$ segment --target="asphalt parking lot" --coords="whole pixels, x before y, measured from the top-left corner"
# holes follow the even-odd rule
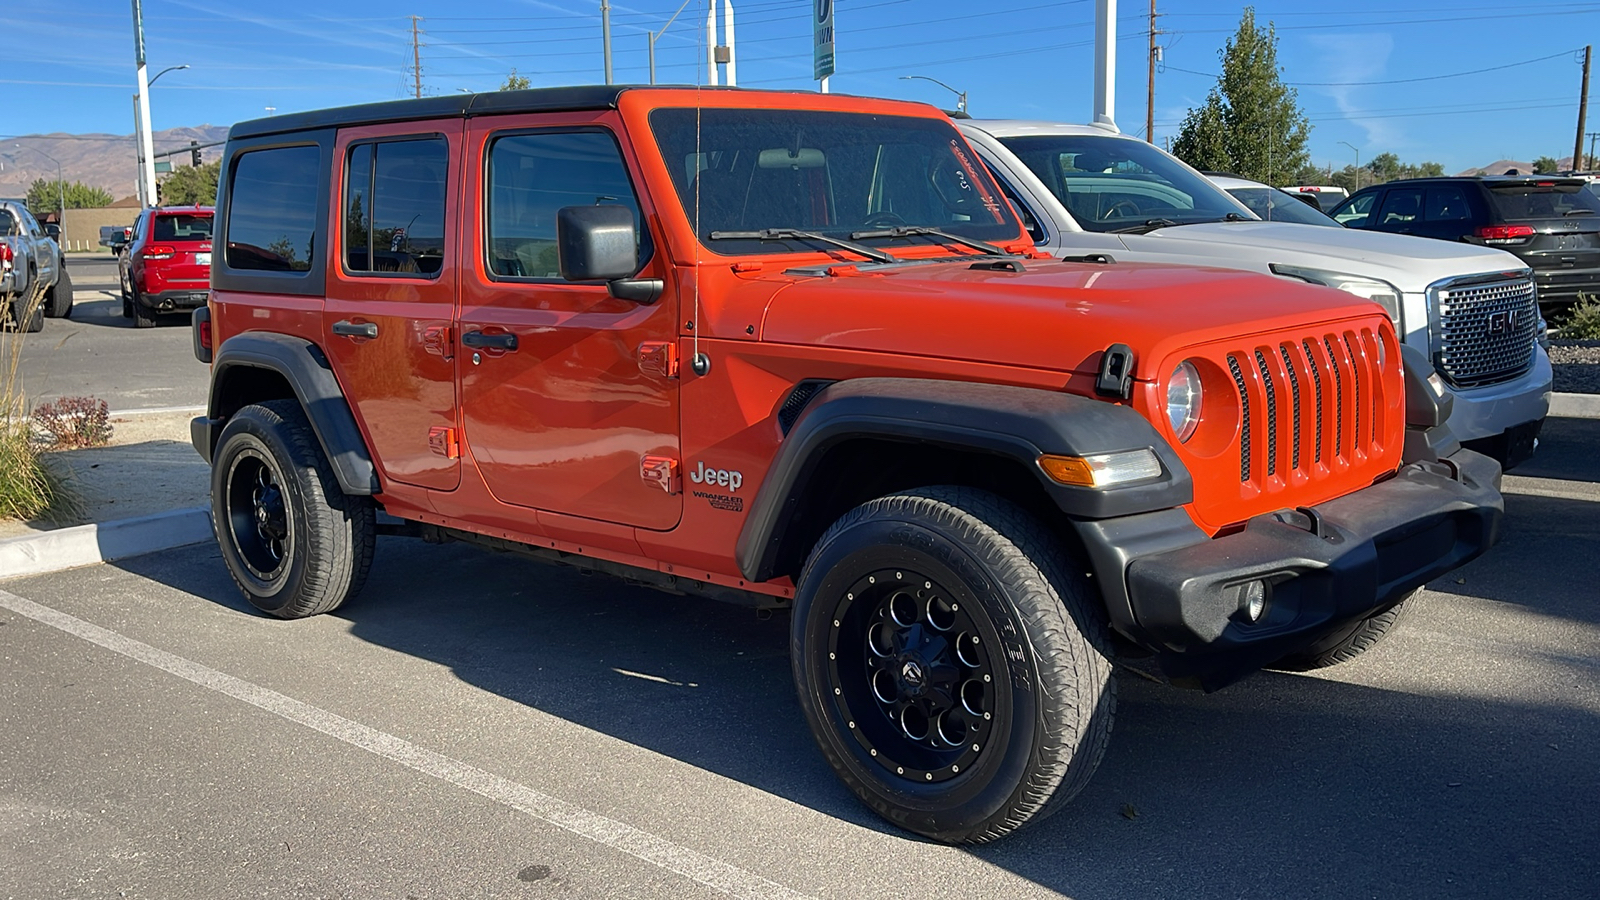
[[[207,402],[207,369],[194,358],[187,314],[160,316],[154,329],[135,329],[131,320],[122,318],[117,263],[107,254],[69,256],[67,265],[73,281],[76,302],[70,318],[45,320],[45,330],[26,339],[20,364],[30,405],[64,396],[92,396],[106,401],[112,410],[198,406]]]
[[[466,547],[386,537],[365,593],[330,616],[290,623],[262,618],[242,602],[210,545],[0,585],[0,897],[900,897],[1450,897],[1589,896],[1599,876],[1600,590],[1592,573],[1600,546],[1600,420],[1551,419],[1539,457],[1507,480],[1507,533],[1493,553],[1432,585],[1385,643],[1354,662],[1311,675],[1265,673],[1211,696],[1171,689],[1124,674],[1112,747],[1091,786],[1058,815],[993,846],[957,849],[929,844],[886,825],[856,804],[813,747],[790,687],[784,615],[768,620],[705,600],[675,597]]]

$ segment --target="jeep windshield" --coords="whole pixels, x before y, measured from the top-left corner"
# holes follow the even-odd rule
[[[913,117],[797,110],[662,108],[650,113],[650,123],[682,204],[701,241],[717,253],[734,255],[825,251],[883,261],[845,248],[846,242],[865,247],[944,247],[948,255],[981,253],[983,244],[1020,240],[1022,228],[994,182],[956,130],[946,121]]]
[[[1242,207],[1218,187],[1149,144],[1138,140],[1111,136],[1062,134],[1003,137],[999,140],[1025,164],[1061,202],[1083,230],[1098,232],[1149,230],[1154,227],[1207,223],[1251,218]]]

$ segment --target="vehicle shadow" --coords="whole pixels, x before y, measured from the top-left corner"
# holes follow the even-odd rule
[[[77,299],[69,317],[64,320],[46,320],[58,322],[62,328],[79,325],[133,330],[135,326],[133,320],[121,316],[121,301],[114,289],[106,291],[109,297],[94,299]],[[190,314],[186,311],[160,314],[155,319],[155,329],[172,327],[189,328],[191,321]]]
[[[1212,696],[1169,688],[1123,674],[1119,718],[1104,762],[1087,790],[1053,817],[995,844],[970,850],[975,856],[1075,898],[1235,896],[1524,896],[1534,893],[1581,895],[1600,877],[1600,827],[1590,807],[1600,788],[1591,748],[1600,743],[1600,715],[1581,701],[1484,699],[1466,690],[1416,694],[1310,676],[1263,673]],[[410,539],[385,539],[364,593],[333,614],[349,622],[351,633],[377,645],[436,663],[478,688],[881,833],[919,841],[876,818],[857,803],[816,752],[795,699],[788,666],[786,615],[766,619],[711,601],[668,595],[465,545],[430,546]],[[247,615],[258,615],[237,595],[212,546],[175,558],[152,555],[118,565]],[[1382,646],[1354,666],[1378,664],[1449,599],[1434,595]],[[1596,664],[1544,662],[1564,680],[1593,684]],[[1582,621],[1600,629],[1600,611],[1591,606]],[[1550,695],[1509,689],[1509,696]]]
[[[1595,448],[1600,447],[1600,419],[1560,418],[1552,417],[1547,419],[1541,431],[1539,446],[1533,458],[1512,470],[1511,476],[1594,482],[1600,481],[1600,465],[1596,465]]]

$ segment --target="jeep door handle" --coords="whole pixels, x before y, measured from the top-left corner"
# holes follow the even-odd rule
[[[378,336],[378,327],[376,323],[362,323],[358,324],[347,320],[343,320],[332,324],[332,333],[337,336],[374,339]]]
[[[486,334],[480,331],[468,331],[461,336],[461,341],[464,346],[475,349],[496,349],[504,351],[514,351],[518,349],[518,340],[515,334],[507,333]]]

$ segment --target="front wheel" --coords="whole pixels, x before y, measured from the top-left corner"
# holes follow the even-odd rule
[[[73,306],[73,288],[69,273],[63,261],[58,270],[57,283],[47,292],[45,306],[45,315],[55,318],[64,318],[69,317]]]
[[[1370,649],[1389,633],[1395,624],[1403,618],[1407,608],[1421,589],[1419,588],[1390,608],[1334,632],[1302,651],[1278,661],[1271,668],[1289,671],[1309,671],[1327,667],[1348,661]]]
[[[211,490],[214,529],[228,570],[248,601],[263,612],[285,619],[299,618],[331,611],[360,590],[370,566],[375,543],[375,510],[369,498],[344,494],[298,401],[276,400],[243,407],[230,419],[219,438],[213,461]]]
[[[814,737],[837,774],[865,804],[895,824],[939,841],[977,843],[996,839],[1048,813],[1082,789],[1104,754],[1114,717],[1116,696],[1104,625],[1086,580],[1043,526],[1020,508],[992,494],[962,487],[934,487],[871,500],[838,520],[819,541],[802,573],[793,611],[791,658],[802,707]]]

